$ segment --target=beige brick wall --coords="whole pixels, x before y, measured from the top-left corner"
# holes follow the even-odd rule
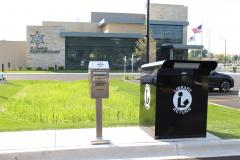
[[[11,69],[17,69],[20,67],[25,67],[26,65],[26,41],[0,41],[0,65],[4,64],[4,65],[7,70],[8,65],[8,61],[9,63],[10,61]]]
[[[64,27],[65,31],[72,32],[100,32],[100,30],[97,23],[78,22],[64,22],[48,21],[43,21],[42,24],[44,26],[60,26]]]
[[[150,12],[151,10],[150,19],[153,20],[159,20],[176,21],[187,21],[188,19],[188,8],[186,6],[180,5],[176,5],[160,4],[156,4],[152,3],[150,6]]]
[[[112,23],[108,23],[110,24],[106,24],[103,28],[103,32],[108,33],[125,33],[140,34],[144,34],[144,25],[140,24],[128,24]]]
[[[27,46],[26,57],[27,67],[37,68],[38,67],[44,68],[53,67],[54,67],[56,63],[58,66],[65,66],[65,39],[64,37],[60,37],[59,33],[65,29],[63,27],[43,26],[27,26]],[[44,43],[39,44],[39,47],[47,47],[48,50],[55,51],[60,51],[60,53],[41,53],[43,52],[37,53],[33,53],[29,52],[31,47],[37,48],[36,47],[35,43],[31,43],[32,40],[31,35],[35,35],[37,31],[38,31],[40,35],[44,35],[43,39]]]
[[[188,7],[181,5],[176,5],[160,4],[156,4],[152,3],[150,6],[150,12],[151,10],[150,18],[151,20],[176,21],[184,21],[184,22],[188,21]],[[187,45],[187,26],[183,26],[183,44],[186,45]]]

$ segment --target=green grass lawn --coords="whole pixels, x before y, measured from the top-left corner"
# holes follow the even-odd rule
[[[45,70],[47,71],[43,70],[14,70],[16,71],[12,70],[8,70],[4,72],[7,73],[88,73],[88,71],[86,70],[61,70],[53,71]]]
[[[31,70],[7,70],[3,72],[8,73],[53,73],[53,71],[49,71],[41,70],[43,71]]]
[[[55,71],[45,70],[6,70],[3,72],[8,73],[88,73],[88,70],[86,69],[84,70],[59,70]],[[123,73],[123,70],[110,70],[110,73]],[[127,70],[127,73],[132,73],[131,70]],[[136,73],[140,73],[138,72],[133,72]]]
[[[95,100],[90,98],[88,80],[85,81],[75,81],[71,82],[57,81],[13,81],[0,85],[0,131],[43,129],[66,128],[70,128],[95,127]],[[110,99],[103,99],[103,125],[106,126],[133,125],[137,125],[138,121],[139,91],[139,84],[125,83],[120,80],[112,80],[110,88]]]
[[[208,114],[208,125],[207,123],[208,131],[212,133],[214,133],[213,134],[223,138],[240,138],[240,110],[235,110],[221,107],[217,106],[209,105]]]
[[[10,82],[0,84],[0,131],[32,130],[43,129],[70,128],[76,128],[95,127],[95,101],[90,98],[88,80],[84,81],[74,81],[70,82],[58,81],[8,81]],[[106,127],[111,126],[115,126],[138,125],[139,105],[139,86],[140,85],[119,80],[111,80],[110,85],[110,98],[103,100],[103,125]],[[240,138],[240,111],[209,105],[208,116],[208,131],[223,138]]]

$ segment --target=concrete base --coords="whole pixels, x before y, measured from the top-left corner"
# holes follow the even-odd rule
[[[111,140],[111,144],[105,145],[91,145],[91,141],[95,136],[95,129],[83,129],[59,130],[20,132],[8,132],[0,133],[0,160],[28,160],[32,159],[37,160],[65,160],[69,159],[73,160],[82,159],[140,159],[144,158],[148,159],[175,158],[185,158],[189,157],[193,158],[198,157],[208,157],[223,156],[240,155],[240,140],[222,140],[208,133],[207,138],[176,139],[172,140],[155,140],[138,127],[122,127],[118,128],[103,128],[103,136]]]
[[[112,142],[110,140],[106,140],[101,138],[97,138],[99,139],[93,140],[92,139],[91,144],[94,145],[100,145],[109,144]]]

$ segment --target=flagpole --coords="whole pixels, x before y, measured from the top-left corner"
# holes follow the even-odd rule
[[[210,56],[210,46],[211,40],[210,42],[211,38],[211,30],[209,26],[209,35],[208,39],[209,37],[208,42],[208,59],[212,58]]]
[[[203,31],[203,27],[202,25],[201,37],[201,46],[202,44],[202,35]]]
[[[196,34],[194,32],[194,45],[196,45],[196,37],[195,36]]]
[[[201,24],[201,47],[202,45],[202,39],[203,27],[203,21]],[[201,59],[202,61],[202,53],[203,49],[201,49],[200,61]]]
[[[194,47],[196,44],[196,33],[194,33]],[[193,53],[194,53],[194,59],[195,57],[195,49]]]

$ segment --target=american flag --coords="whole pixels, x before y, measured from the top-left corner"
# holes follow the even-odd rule
[[[193,28],[192,27],[192,31],[195,33],[193,34],[200,33],[202,32],[202,25],[197,26],[199,27]]]

